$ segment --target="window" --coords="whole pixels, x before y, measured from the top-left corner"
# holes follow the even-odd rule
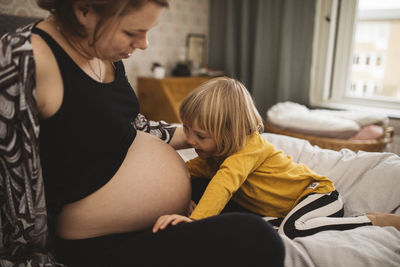
[[[311,78],[311,105],[336,108],[369,110],[373,109],[383,111],[394,117],[400,117],[400,0],[317,0],[316,17],[315,21],[313,62]]]

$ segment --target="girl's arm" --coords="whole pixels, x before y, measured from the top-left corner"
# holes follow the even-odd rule
[[[249,175],[255,171],[264,161],[268,154],[266,151],[264,146],[257,142],[255,142],[247,145],[240,151],[235,153],[227,158],[221,165],[220,168],[211,180],[199,202],[190,217],[191,219],[196,220],[216,215],[220,213],[236,191],[243,185]]]

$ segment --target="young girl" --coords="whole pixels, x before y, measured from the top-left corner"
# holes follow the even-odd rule
[[[279,232],[292,238],[302,236],[310,235],[323,230],[343,230],[371,224],[371,220],[366,216],[343,218],[343,204],[340,196],[331,180],[326,177],[316,173],[303,164],[295,163],[290,156],[285,155],[282,151],[277,149],[260,135],[263,130],[263,122],[246,87],[236,80],[224,77],[214,79],[203,84],[188,95],[181,104],[180,113],[188,143],[195,149],[198,157],[187,162],[191,176],[198,177],[206,177],[211,179],[197,206],[193,205],[190,217],[179,215],[166,215],[159,218],[153,228],[153,232],[163,229],[169,224],[175,225],[179,222],[197,220],[219,214],[230,200],[246,210],[262,216],[267,220],[279,227]]]

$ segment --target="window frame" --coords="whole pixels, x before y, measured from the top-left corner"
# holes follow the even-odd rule
[[[391,117],[400,118],[400,101],[393,100],[382,97],[364,98],[345,96],[345,89],[350,86],[350,77],[352,65],[353,39],[355,29],[357,13],[358,0],[317,0],[314,30],[313,51],[312,68],[311,66],[310,104],[313,106],[340,109],[367,110],[373,110],[386,113]]]

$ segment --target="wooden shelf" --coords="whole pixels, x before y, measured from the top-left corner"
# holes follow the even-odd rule
[[[145,77],[138,77],[138,96],[140,104],[140,112],[148,119],[156,121],[164,120],[169,123],[180,123],[179,114],[179,106],[186,95],[202,83],[213,78],[211,77],[201,76],[199,77],[173,77],[160,79]]]

